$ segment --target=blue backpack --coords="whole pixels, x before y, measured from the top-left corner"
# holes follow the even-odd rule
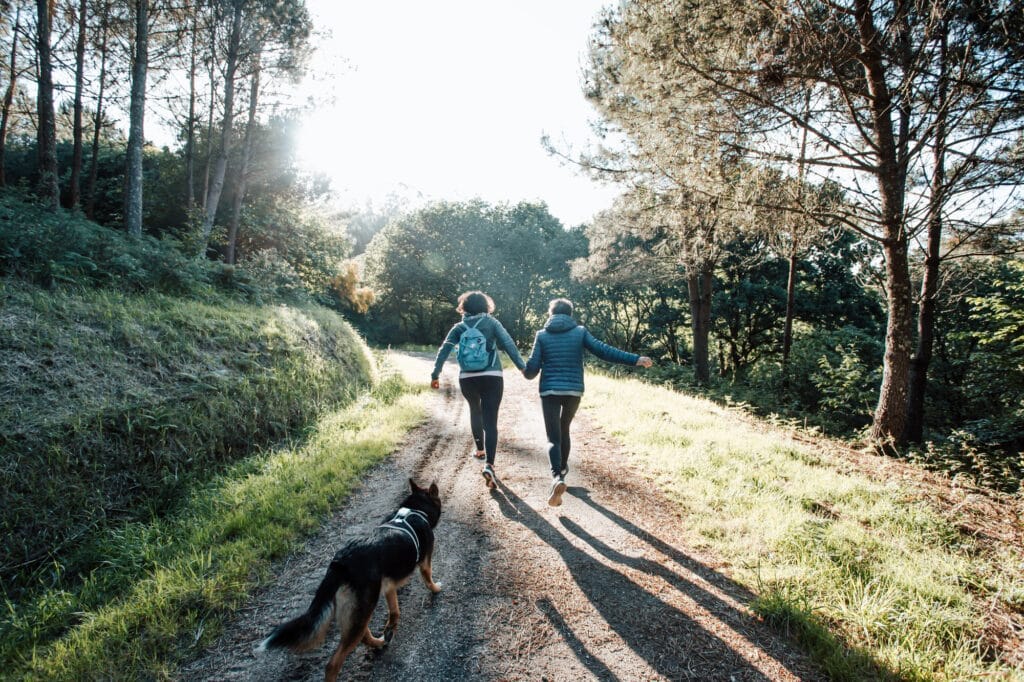
[[[467,328],[460,337],[457,355],[457,359],[461,369],[468,372],[485,371],[491,364],[491,353],[487,347],[487,339],[476,327],[481,320],[477,320],[477,324],[472,326],[466,323]]]

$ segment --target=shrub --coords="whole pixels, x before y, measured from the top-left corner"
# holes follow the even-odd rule
[[[105,286],[132,292],[158,291],[170,294],[199,296],[208,294],[216,266],[208,262],[187,257],[170,241],[162,241],[148,236],[136,237],[89,222],[76,213],[61,211],[54,213],[26,201],[13,191],[0,192],[0,276],[16,276],[46,287],[61,284],[75,286]]]
[[[932,469],[941,471],[955,477],[965,477],[974,483],[1010,493],[1019,492],[1024,478],[1024,443],[1021,438],[1024,433],[1024,421],[1019,416],[1017,420],[996,418],[975,420],[939,439],[927,442],[924,448],[910,451],[910,459]]]
[[[310,296],[300,275],[291,264],[275,251],[268,249],[259,251],[239,265],[239,269],[243,270],[254,286],[258,296],[263,300],[277,300],[295,303],[309,303]]]
[[[822,355],[818,361],[818,370],[811,375],[810,380],[817,388],[821,394],[820,406],[830,413],[832,418],[853,427],[862,427],[871,423],[874,403],[877,399],[882,370],[878,365],[869,366],[862,359],[855,345],[852,343],[835,347],[833,355]]]

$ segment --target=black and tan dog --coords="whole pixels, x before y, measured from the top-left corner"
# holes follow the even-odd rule
[[[391,515],[367,537],[351,541],[336,553],[307,611],[302,615],[277,627],[259,646],[257,651],[273,648],[287,648],[293,651],[308,651],[320,645],[326,636],[333,615],[340,631],[340,641],[327,666],[325,678],[328,682],[335,680],[345,659],[361,641],[371,647],[381,647],[391,640],[400,616],[396,591],[408,581],[417,566],[426,587],[436,594],[442,587],[433,581],[431,565],[434,542],[433,529],[440,518],[441,506],[437,485],[432,483],[428,489],[420,488],[410,479],[411,492],[396,512]],[[369,622],[382,590],[386,597],[388,616],[382,637],[374,637],[369,628]]]

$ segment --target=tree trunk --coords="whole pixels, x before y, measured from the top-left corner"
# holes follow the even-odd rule
[[[199,8],[188,8],[192,13],[192,22],[190,52],[189,83],[189,103],[186,142],[185,152],[187,193],[186,202],[186,214],[190,216],[195,206],[195,171],[196,83],[198,18]]]
[[[235,79],[238,63],[241,33],[242,3],[236,1],[234,5],[226,68],[224,98],[224,113],[220,137],[207,198],[201,245],[203,254],[207,249],[224,184],[230,144],[230,137],[233,124],[234,91]]]
[[[109,3],[104,1],[101,25],[100,58],[100,67],[98,88],[91,149],[90,168],[86,188],[86,193],[85,215],[91,220],[94,216],[96,196],[96,186],[98,175],[98,166],[100,139],[102,128],[103,107],[107,65],[109,25]]]
[[[84,73],[85,64],[87,0],[80,0],[78,11],[78,33],[76,41],[75,58],[75,85],[73,111],[73,148],[72,165],[70,178],[68,203],[70,208],[77,209],[80,204],[80,182],[83,159],[83,105]]]
[[[920,298],[918,305],[918,323],[917,344],[910,369],[907,421],[903,438],[908,442],[919,443],[923,440],[925,419],[924,406],[926,396],[928,371],[933,354],[934,336],[941,255],[941,245],[943,224],[942,211],[945,200],[945,159],[946,129],[948,29],[944,18],[940,35],[939,78],[937,93],[937,118],[935,127],[934,164],[929,207],[928,236]]]
[[[886,268],[886,289],[888,310],[882,383],[870,435],[874,446],[892,454],[897,446],[902,445],[907,411],[907,400],[912,332],[912,305],[907,240],[903,216],[906,174],[905,155],[900,155],[906,144],[905,134],[899,141],[893,131],[893,114],[900,115],[900,132],[907,130],[906,113],[895,106],[886,79],[885,68],[879,50],[883,40],[876,29],[870,0],[854,0],[854,16],[858,26],[862,48],[859,58],[863,66],[871,104],[872,122],[878,158],[877,176],[881,206],[882,242]]]
[[[709,342],[712,278],[712,273],[706,268],[702,268],[700,272],[689,274],[687,280],[692,322],[694,379],[698,385],[707,385],[710,381]]]
[[[787,370],[789,357],[792,345],[792,330],[795,311],[795,288],[798,251],[802,248],[800,237],[801,230],[796,221],[797,216],[788,216],[792,228],[789,249],[786,303],[782,356],[783,385],[788,386]],[[798,196],[798,204],[802,206],[803,202],[804,185],[806,177],[806,157],[808,129],[805,125],[801,131],[800,156],[798,162],[797,188]],[[811,95],[811,91],[808,87],[805,92],[804,107],[804,116],[809,118]]]
[[[226,262],[234,265],[236,258],[236,246],[242,208],[247,189],[248,175],[254,141],[256,117],[260,80],[260,67],[257,61],[251,82],[248,116],[243,144],[242,157],[239,170],[229,227],[226,255]]]
[[[906,420],[912,324],[911,286],[906,241],[894,240],[884,245],[886,269],[888,313],[882,383],[870,435],[876,446],[891,454],[895,446],[901,445]]]
[[[37,123],[38,185],[38,193],[44,204],[56,212],[60,205],[59,180],[56,151],[56,127],[53,94],[51,38],[51,21],[49,0],[37,0],[37,43],[38,65]]]
[[[17,9],[12,35],[12,43],[8,77],[8,86],[5,92],[0,117],[0,187],[6,186],[5,169],[5,159],[6,139],[14,93],[16,89],[17,73],[17,50],[20,37],[20,18],[21,6],[19,2]]]
[[[785,374],[792,345],[793,335],[793,323],[795,308],[795,289],[797,262],[797,257],[795,250],[790,252],[788,259],[788,271],[786,297],[786,305],[782,354],[782,359],[783,373]]]
[[[213,126],[216,97],[215,61],[212,47],[208,69],[210,89],[210,97],[207,120],[206,137],[206,146],[204,176],[204,182],[201,194],[203,216],[205,215],[209,193],[214,151]],[[211,45],[215,43],[215,31],[211,30]]]
[[[125,217],[127,230],[131,235],[142,236],[144,119],[148,57],[148,0],[135,0],[135,45],[131,89],[129,135],[127,151],[126,176],[127,185],[125,201]]]

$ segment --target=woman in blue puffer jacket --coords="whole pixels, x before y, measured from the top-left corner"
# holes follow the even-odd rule
[[[487,356],[483,367],[468,369],[460,364],[459,386],[470,408],[470,427],[476,447],[476,458],[485,460],[482,473],[488,487],[493,489],[496,485],[494,466],[498,435],[497,426],[498,414],[503,395],[503,375],[501,362],[497,351],[500,346],[519,370],[524,370],[525,364],[512,338],[498,319],[492,316],[495,306],[491,297],[480,291],[469,291],[459,297],[456,310],[463,315],[463,319],[452,327],[437,352],[431,376],[431,388],[439,388],[439,379],[443,366],[455,346],[466,340],[462,338],[471,327],[481,333],[486,343]]]
[[[570,426],[584,391],[583,354],[585,350],[606,361],[621,364],[649,367],[653,364],[650,358],[620,350],[598,340],[572,317],[573,305],[568,299],[558,298],[549,303],[549,318],[543,329],[537,332],[531,355],[522,374],[529,380],[540,374],[540,393],[546,432],[549,444],[549,458],[553,478],[548,501],[550,506],[559,506],[566,487],[565,480],[568,470],[568,459],[570,451]]]

